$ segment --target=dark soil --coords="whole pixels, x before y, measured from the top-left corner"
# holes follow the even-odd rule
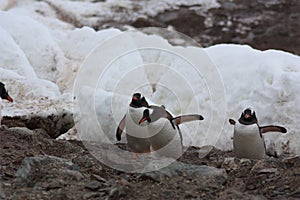
[[[131,24],[138,28],[152,26],[166,27],[172,25],[174,29],[191,37],[205,47],[221,43],[227,43],[248,44],[254,48],[262,50],[271,49],[278,49],[294,53],[300,55],[300,1],[296,0],[234,0],[230,1],[226,0],[218,0],[220,7],[208,10],[207,12],[198,13],[188,7],[181,7],[177,10],[167,10],[153,17],[138,19]]]
[[[0,158],[1,162],[0,169],[1,182],[0,193],[0,198],[5,199],[129,199],[272,199],[300,199],[300,157],[286,155],[280,158],[267,157],[263,160],[234,159],[232,152],[225,152],[214,148],[202,159],[199,153],[200,148],[190,147],[180,159],[178,163],[186,163],[190,166],[211,166],[217,169],[224,169],[224,176],[199,177],[189,175],[188,171],[181,170],[176,174],[161,180],[156,180],[152,175],[127,173],[113,169],[104,165],[92,156],[80,141],[58,141],[48,136],[45,131],[39,129],[32,131],[25,128],[12,128],[0,131]],[[125,148],[125,144],[116,144],[121,148]]]

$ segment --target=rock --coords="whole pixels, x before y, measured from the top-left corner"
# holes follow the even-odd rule
[[[20,167],[16,173],[16,182],[20,185],[29,187],[33,187],[36,183],[41,182],[47,182],[48,178],[52,180],[55,176],[56,177],[63,180],[64,179],[78,181],[84,178],[82,174],[79,171],[79,166],[75,165],[70,161],[65,159],[53,156],[37,156],[35,157],[28,157],[23,159],[22,163]]]
[[[106,199],[107,200],[113,200],[120,199],[120,197],[124,197],[126,195],[126,191],[124,187],[122,186],[116,186],[114,187],[110,190],[109,195]]]
[[[62,112],[56,112],[58,113],[46,115],[42,113],[38,114],[29,115],[25,116],[7,117],[4,118],[3,121],[8,127],[27,127],[27,128],[32,130],[37,129],[42,129],[46,131],[49,136],[53,138],[57,138],[60,135],[66,132],[74,126],[73,113],[70,113],[72,112],[65,110],[60,111]]]
[[[44,131],[46,130],[40,129],[31,130],[25,127],[13,127],[6,130],[8,131],[8,132],[17,134],[21,136],[21,137],[36,136],[41,136],[45,138],[50,138],[50,136]]]
[[[259,170],[258,173],[259,174],[275,173],[278,171],[277,168],[264,168],[266,169]]]
[[[223,167],[221,168],[224,168],[229,171],[234,170],[236,170],[242,167],[248,167],[254,165],[254,162],[255,164],[256,160],[247,159],[243,158],[241,159],[233,157],[228,157],[226,158],[225,158],[221,166]]]
[[[226,191],[226,193],[222,199],[224,198],[225,199],[235,199],[252,200],[265,200],[268,199],[263,196],[261,195],[256,195],[250,194],[246,192],[241,192],[234,189],[233,189]]]
[[[93,177],[98,181],[105,183],[107,182],[107,180],[98,175],[94,174],[92,174],[92,178]]]
[[[222,164],[222,168],[226,169],[226,171],[229,171],[238,169],[239,165],[235,162],[235,158],[233,157],[227,157],[229,158],[225,158]]]
[[[65,184],[63,181],[53,181],[49,183],[46,187],[46,191],[54,189],[58,189],[63,187]]]
[[[169,178],[175,177],[178,176],[186,176],[193,179],[213,178],[217,178],[222,181],[226,182],[227,176],[226,172],[224,169],[220,169],[213,167],[201,165],[196,165],[183,163],[178,161],[174,162],[168,166],[157,171],[153,171],[142,174],[140,177],[148,177],[158,182],[161,182]]]
[[[286,167],[299,167],[300,165],[300,156],[298,155],[294,155],[296,156],[292,156],[285,158],[284,158],[282,162],[288,166]]]
[[[0,175],[0,199],[5,199],[5,194],[2,188],[2,178]]]
[[[31,130],[25,127],[11,127],[13,128],[9,128],[8,131],[14,133],[16,133],[22,136],[26,136],[30,135],[30,136],[34,135],[34,132]]]
[[[91,190],[92,191],[96,191],[101,187],[101,183],[100,183],[96,181],[91,181],[93,182],[88,182],[85,186],[85,188]]]
[[[198,150],[198,154],[199,158],[203,158],[207,156],[215,147],[213,146],[202,146],[204,147],[200,147],[202,148]]]
[[[58,140],[77,140],[77,131],[76,126],[74,126],[65,133],[56,138]]]
[[[92,192],[89,193],[85,193],[83,196],[83,199],[88,199],[86,200],[91,199],[99,199],[100,196],[101,198],[102,194],[97,192],[98,193]]]
[[[253,173],[262,174],[275,173],[279,170],[277,168],[269,167],[268,167],[266,162],[264,160],[260,160],[252,167],[251,172]]]

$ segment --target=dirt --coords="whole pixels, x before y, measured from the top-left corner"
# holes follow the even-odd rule
[[[180,167],[175,170],[168,167],[161,171],[147,174],[127,173],[110,168],[94,158],[80,141],[54,140],[43,129],[36,129],[32,131],[26,128],[15,128],[0,131],[1,144],[0,149],[0,174],[1,180],[0,195],[1,199],[272,199],[300,199],[300,156],[285,155],[279,158],[269,157],[263,160],[236,159],[231,151],[227,152],[212,148],[209,154],[203,156],[200,150],[204,150],[211,147],[190,147],[176,163],[177,167],[184,165],[185,167]],[[212,170],[211,175],[201,174],[197,168],[202,168]],[[125,144],[114,144],[123,149],[127,148]],[[191,173],[193,168],[197,170]],[[96,144],[100,146],[105,144]]]
[[[224,0],[219,0],[220,7],[208,10],[207,12],[199,13],[186,7],[182,7],[177,10],[166,11],[149,20],[153,22],[153,25],[157,25],[165,27],[172,25],[176,30],[186,34],[196,40],[200,44],[205,47],[221,43],[229,43],[246,44],[261,50],[274,49],[278,49],[294,53],[300,55],[300,2],[296,0],[268,0],[264,1],[258,0],[251,1],[243,0],[234,0],[230,1]],[[139,27],[143,27],[143,23],[135,23],[132,25]]]

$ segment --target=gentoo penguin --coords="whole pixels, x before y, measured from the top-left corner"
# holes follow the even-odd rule
[[[121,140],[121,136],[124,129],[126,126],[126,132],[127,144],[130,149],[132,152],[134,157],[136,158],[138,153],[149,153],[150,151],[150,145],[149,140],[146,133],[147,131],[145,127],[141,127],[138,123],[140,119],[143,115],[143,112],[145,108],[149,107],[149,105],[145,98],[139,93],[135,93],[132,97],[132,99],[129,105],[127,112],[122,119],[119,124],[116,133],[116,137],[119,142]]]
[[[259,126],[257,118],[254,110],[250,108],[246,108],[242,113],[237,123],[233,119],[229,119],[230,124],[234,125],[233,144],[233,149],[236,157],[240,158],[259,159],[263,159],[266,154],[266,149],[264,141],[262,134],[268,132],[280,132],[285,133],[288,131],[284,127],[271,125],[265,126]]]
[[[2,99],[5,99],[9,101],[9,102],[13,102],[13,100],[9,95],[6,89],[5,90],[5,86],[1,81],[0,84],[0,98],[1,96],[0,101],[0,126],[1,128],[1,123],[2,117],[1,113],[2,109]]]
[[[147,126],[148,130],[149,140],[153,151],[154,151],[160,156],[172,158],[177,159],[182,155],[183,151],[182,136],[180,131],[179,124],[190,121],[201,120],[205,119],[200,115],[184,115],[173,118],[170,114],[166,111],[164,106],[159,107],[157,106],[151,106],[143,111],[143,116],[139,122],[139,124]]]

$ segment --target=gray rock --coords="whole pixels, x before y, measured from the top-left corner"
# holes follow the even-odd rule
[[[241,192],[237,190],[233,189],[232,190],[226,191],[226,197],[225,195],[224,199],[235,199],[252,200],[265,200],[268,199],[263,196],[261,195],[250,194],[246,192]]]
[[[124,187],[122,186],[116,186],[114,187],[110,190],[109,195],[106,199],[107,200],[113,200],[120,199],[120,197],[124,197],[126,195],[126,191]]]
[[[161,182],[169,178],[175,177],[178,176],[186,176],[194,179],[209,178],[217,178],[221,180],[222,181],[226,181],[227,177],[227,172],[223,169],[219,169],[214,167],[198,165],[188,164],[177,161],[174,162],[168,166],[159,170],[145,173],[140,175],[140,177],[148,177],[158,182]]]
[[[41,129],[45,130],[48,135],[53,138],[55,138],[64,133],[74,126],[73,113],[70,111],[66,110],[61,110],[49,115],[45,115],[42,113],[37,113],[30,115],[25,116],[7,117],[3,120],[5,124],[9,127],[26,127],[31,130],[37,129]],[[14,130],[20,131],[18,130],[26,130],[21,128],[22,129],[18,128]]]
[[[34,132],[31,130],[25,127],[11,127],[13,128],[9,128],[8,131],[11,132],[16,133],[20,135],[25,136],[29,135],[30,136],[34,135]]]
[[[86,188],[92,191],[96,191],[101,187],[101,183],[100,183],[97,181],[91,181],[93,182],[89,182],[85,185],[85,189]]]
[[[107,180],[100,176],[95,174],[92,174],[92,178],[93,177],[98,181],[105,183],[107,182]]]
[[[2,179],[1,181],[2,177],[0,175],[0,199],[5,199],[5,197],[6,197],[4,192],[2,188]]]
[[[20,167],[16,173],[16,180],[17,184],[24,186],[32,187],[39,182],[47,181],[47,179],[56,177],[60,179],[69,179],[78,181],[85,177],[79,172],[79,167],[68,160],[58,157],[45,155],[45,156],[28,157],[23,159],[22,163]]]

